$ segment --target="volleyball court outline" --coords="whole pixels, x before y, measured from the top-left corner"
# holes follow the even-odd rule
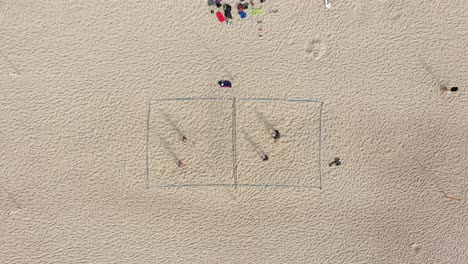
[[[317,189],[323,190],[323,171],[322,166],[323,132],[323,115],[324,101],[309,99],[289,99],[267,98],[215,98],[209,97],[203,98],[188,97],[184,98],[175,98],[153,99],[148,101],[147,122],[146,161],[146,189],[161,188],[171,188],[204,187],[266,187],[289,188],[294,188]],[[151,101],[155,102],[172,101],[202,101],[200,100],[227,101],[233,101],[232,136],[233,166],[233,173],[232,177],[235,183],[229,184],[171,184],[150,186],[150,173],[151,173],[149,164],[150,132]],[[319,167],[319,186],[295,185],[267,184],[239,184],[237,181],[237,137],[237,119],[236,114],[237,112],[236,101],[278,101],[304,103],[314,103],[319,104],[319,133],[318,137],[319,145],[318,165]]]

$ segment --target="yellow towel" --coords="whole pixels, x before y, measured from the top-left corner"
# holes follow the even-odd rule
[[[261,14],[265,12],[264,11],[263,8],[252,8],[251,11],[252,16],[256,16]]]

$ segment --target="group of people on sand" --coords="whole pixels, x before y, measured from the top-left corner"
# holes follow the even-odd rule
[[[177,159],[177,164],[179,168],[181,168],[185,167],[185,163],[180,159],[178,161]],[[189,140],[184,134],[181,139],[182,143],[188,143],[189,141]]]
[[[281,135],[279,131],[275,129],[273,132],[272,139],[273,137],[274,142],[278,142],[281,137]],[[178,167],[182,168],[185,167],[185,163],[180,159],[176,161],[178,162],[177,163]],[[182,143],[188,143],[189,141],[189,140],[184,134],[181,139]],[[268,155],[264,153],[261,157],[263,161],[265,161],[269,160],[269,159]]]
[[[208,0],[208,4],[211,8],[211,13],[215,14],[220,22],[225,22],[229,25],[232,25],[233,15],[232,16],[233,7],[225,1],[221,0]],[[249,8],[253,16],[263,13],[263,9],[260,7],[256,7],[256,1],[257,5],[262,3],[267,0],[241,0],[234,6],[237,10],[237,14],[239,15],[240,19],[244,19],[248,17],[246,12]]]

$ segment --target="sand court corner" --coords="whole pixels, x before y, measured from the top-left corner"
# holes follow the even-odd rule
[[[148,105],[147,144],[147,187],[186,187],[219,186],[237,187],[248,186],[322,188],[321,168],[322,130],[322,116],[323,102],[314,100],[294,100],[251,98],[175,98],[173,99],[154,99]],[[275,130],[280,136],[275,139]]]

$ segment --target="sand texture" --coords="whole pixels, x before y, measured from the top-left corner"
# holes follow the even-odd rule
[[[63,263],[334,263],[468,264],[468,2],[463,0],[431,1],[379,0],[333,1],[327,10],[324,1],[264,1],[262,14],[240,20],[235,1],[228,1],[233,7],[232,25],[220,23],[205,0],[179,1],[52,1],[11,0],[0,3],[0,264]],[[217,82],[222,79],[232,80],[233,88],[220,89]],[[281,131],[282,137],[276,143],[271,136],[272,128]],[[341,159],[341,166],[328,166],[337,157]],[[460,87],[455,93],[443,89],[454,86]]]

